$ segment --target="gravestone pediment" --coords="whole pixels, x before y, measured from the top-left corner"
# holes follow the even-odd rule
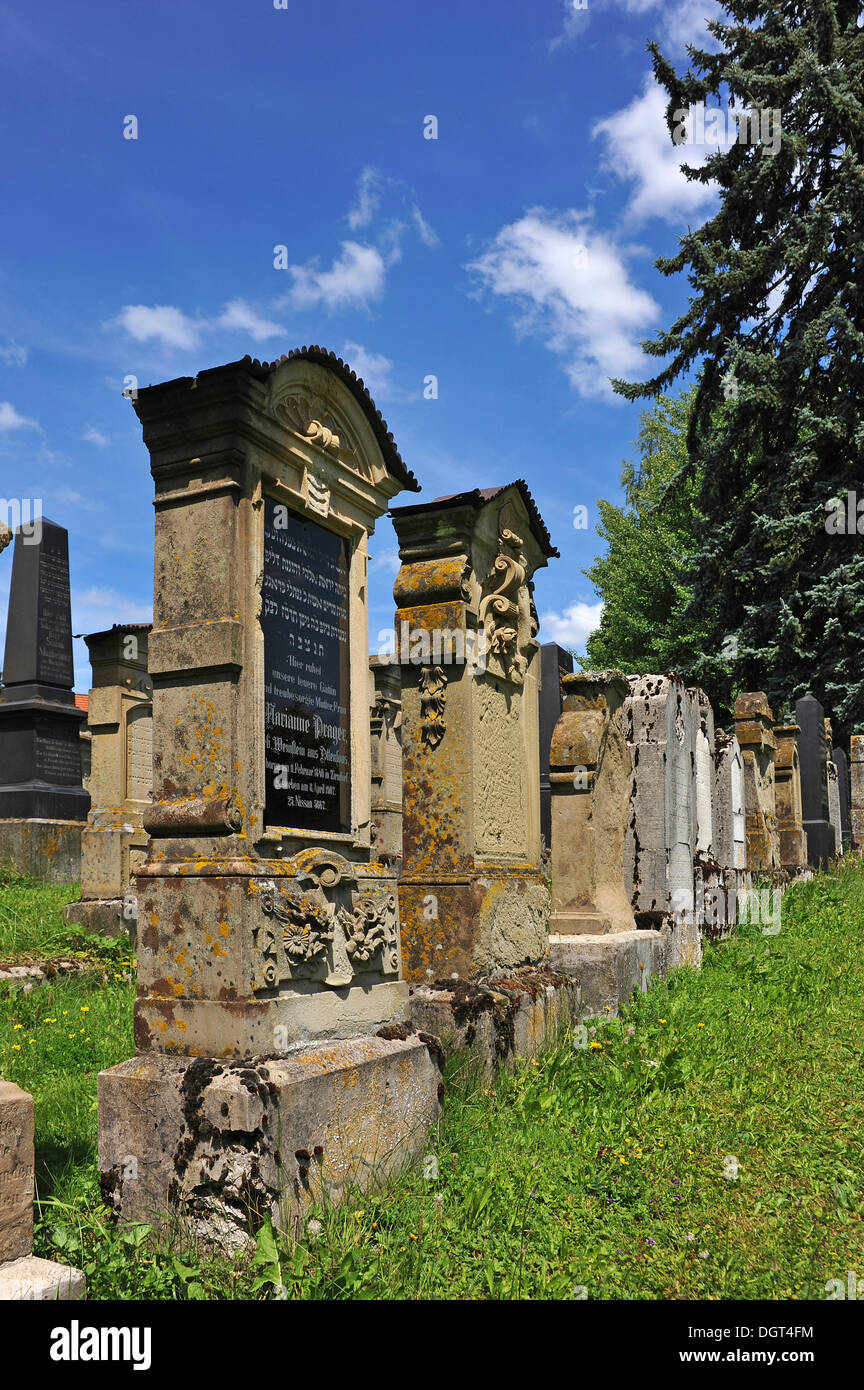
[[[306,489],[310,506],[326,515],[326,492],[342,467],[376,487],[387,475],[387,470],[369,424],[350,392],[331,373],[314,363],[294,358],[277,367],[270,380],[267,405],[270,415],[295,436],[298,443],[311,448]]]

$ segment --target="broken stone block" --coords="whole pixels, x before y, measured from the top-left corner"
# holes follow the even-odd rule
[[[33,1224],[32,1209],[34,1193],[34,1108],[32,1096],[11,1082],[0,1079],[0,1263],[28,1255],[32,1247]]]

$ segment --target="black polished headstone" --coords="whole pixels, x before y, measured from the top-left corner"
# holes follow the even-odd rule
[[[851,792],[849,766],[845,751],[839,747],[832,750],[832,759],[837,769],[841,818],[841,831],[844,842],[851,838]]]
[[[808,695],[795,702],[795,721],[799,727],[797,742],[800,767],[803,827],[807,836],[808,862],[811,867],[824,867],[835,854],[835,833],[829,819],[827,773],[827,750],[823,707],[813,696]]]
[[[573,672],[573,654],[553,642],[541,645],[541,687],[539,701],[539,741],[541,830],[547,850],[551,848],[551,786],[549,776],[549,759],[552,735],[562,709],[561,676]]]
[[[68,532],[43,517],[35,534],[26,534],[19,528],[15,536],[0,706],[0,819],[86,820],[91,799],[82,786],[80,727],[87,716],[75,706],[69,585]]]

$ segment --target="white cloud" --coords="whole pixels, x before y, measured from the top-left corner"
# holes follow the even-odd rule
[[[94,427],[88,426],[82,435],[82,439],[99,447],[107,447],[110,442],[110,438]]]
[[[375,398],[385,398],[392,393],[391,373],[393,365],[392,361],[383,355],[368,351],[358,343],[345,341],[341,355],[358,377],[362,378],[371,395]]]
[[[585,643],[589,635],[599,627],[603,610],[602,600],[592,604],[576,601],[565,608],[562,614],[550,610],[540,615],[540,629],[543,642],[554,642],[566,648],[581,648]]]
[[[630,23],[629,30],[640,39],[652,38],[683,53],[688,44],[710,51],[716,49],[716,42],[707,31],[707,20],[719,18],[723,13],[723,5],[717,0],[587,0],[581,9],[571,0],[562,0],[562,29],[549,45],[550,52],[580,40],[585,33],[595,11],[623,10],[626,15],[634,17],[646,16],[645,22],[638,25]]]
[[[23,416],[7,401],[1,401],[0,406],[0,433],[4,433],[18,429],[29,429],[40,430],[39,424],[34,420]]]
[[[401,567],[401,562],[399,556],[398,547],[392,547],[371,555],[369,565],[370,573],[385,571],[396,575]]]
[[[156,339],[165,346],[192,349],[200,344],[200,325],[173,306],[157,305],[150,307],[143,305],[126,305],[110,326],[120,326],[137,341]]]
[[[119,593],[111,588],[94,586],[85,591],[73,591],[71,597],[73,621],[73,632],[88,633],[104,630],[116,623],[152,622],[152,604],[144,604]]]
[[[660,315],[659,304],[630,280],[625,260],[637,250],[619,246],[612,237],[592,230],[590,215],[573,210],[560,215],[541,209],[530,209],[520,220],[500,230],[489,250],[469,266],[489,292],[513,300],[521,311],[516,323],[519,331],[541,337],[549,349],[565,359],[565,372],[580,395],[615,399],[607,378],[638,374],[645,366],[636,337],[644,337]]]
[[[28,348],[13,342],[4,346],[0,346],[0,359],[8,365],[17,365],[22,366],[26,364],[28,353]]]
[[[235,299],[228,303],[214,325],[220,329],[241,331],[257,342],[268,338],[285,334],[286,330],[282,325],[261,317],[243,299]]]
[[[63,487],[54,491],[52,495],[54,499],[67,505],[79,507],[89,511],[105,511],[105,504],[91,497],[87,497],[75,490]]]
[[[289,267],[294,283],[289,297],[294,307],[302,309],[312,308],[322,304],[330,310],[346,306],[364,306],[371,300],[378,298],[383,292],[388,262],[377,248],[350,241],[341,242],[341,254],[334,260],[330,270],[320,270],[316,259],[302,266],[298,265]]]
[[[412,217],[421,239],[426,246],[432,248],[437,248],[440,244],[440,239],[430,225],[423,216],[418,206],[414,203],[411,210],[412,212]]]
[[[380,205],[382,195],[387,182],[373,166],[366,166],[359,177],[354,203],[347,214],[348,225],[353,230],[367,226],[372,220]]]
[[[718,146],[673,145],[665,118],[668,101],[666,94],[650,74],[645,80],[642,93],[627,106],[594,124],[591,135],[603,138],[605,147],[602,164],[620,178],[633,180],[634,188],[627,210],[628,219],[639,222],[651,217],[660,217],[673,224],[705,210],[716,198],[716,185],[687,180],[680,168],[682,163],[701,167],[710,154],[716,153]]]

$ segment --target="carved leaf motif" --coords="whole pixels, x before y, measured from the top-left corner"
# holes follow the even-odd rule
[[[430,667],[424,666],[421,671],[419,683],[421,710],[421,739],[428,745],[434,748],[440,743],[446,730],[446,725],[443,718],[446,701],[446,688],[448,679],[441,666]]]
[[[351,914],[342,908],[340,919],[345,931],[347,953],[353,962],[366,963],[380,948],[392,945],[392,937],[395,919],[396,905],[395,895],[390,894],[383,898],[364,897],[358,898]]]
[[[308,894],[296,895],[290,894],[278,899],[275,889],[264,894],[262,905],[264,913],[283,925],[283,944],[290,963],[301,964],[309,962],[326,950],[327,945],[333,938],[333,917],[328,905],[318,902]]]

